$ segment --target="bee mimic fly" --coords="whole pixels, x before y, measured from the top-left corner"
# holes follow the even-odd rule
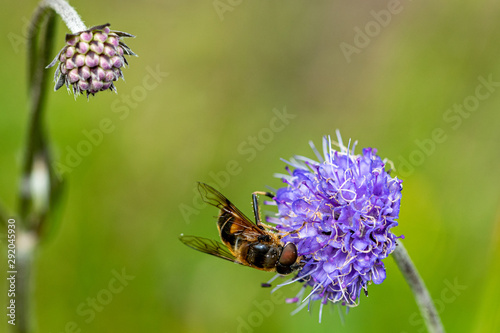
[[[289,274],[301,267],[300,258],[297,253],[297,247],[292,243],[283,243],[280,236],[274,228],[261,223],[258,204],[257,195],[262,194],[272,197],[272,193],[256,192],[252,193],[255,223],[248,218],[222,194],[207,184],[199,183],[198,188],[204,201],[220,210],[217,221],[217,225],[222,242],[195,236],[180,236],[180,240],[188,246],[196,250],[230,261],[243,265],[266,271],[273,271],[283,275]]]

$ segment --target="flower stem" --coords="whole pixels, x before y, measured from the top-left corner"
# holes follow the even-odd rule
[[[431,333],[444,333],[445,331],[440,318],[424,282],[418,272],[402,242],[398,238],[396,248],[392,255],[396,263],[414,294],[416,301],[427,327],[428,331]]]
[[[39,7],[43,10],[46,8],[50,8],[56,12],[63,20],[67,26],[69,30],[73,33],[77,33],[86,30],[87,28],[74,8],[70,6],[68,2],[63,0],[45,0],[40,3]]]
[[[47,82],[47,72],[44,67],[48,64],[54,38],[56,13],[60,15],[71,30],[77,32],[87,29],[76,12],[66,1],[60,0],[56,1],[44,0],[39,4],[32,18],[28,33],[28,73],[29,117],[26,145],[24,152],[18,202],[19,225],[16,242],[17,246],[16,267],[18,272],[16,293],[17,317],[16,325],[10,326],[11,332],[22,333],[31,332],[34,327],[34,317],[32,297],[33,261],[37,246],[41,239],[42,233],[49,212],[54,206],[55,202],[52,198],[60,186],[60,182],[56,181],[50,168],[51,159],[47,137],[43,124],[43,113],[46,102]],[[2,219],[6,218],[1,211]]]
[[[16,243],[17,247],[16,266],[18,272],[16,284],[16,295],[17,321],[16,325],[12,326],[12,332],[21,333],[32,332],[34,327],[33,324],[34,315],[31,310],[32,304],[30,304],[30,296],[32,293],[31,285],[32,281],[33,259],[37,242],[37,236],[31,232],[19,232]]]
[[[36,158],[43,158],[49,166],[50,161],[47,142],[43,126],[43,111],[45,104],[47,85],[47,75],[45,70],[45,66],[49,61],[50,53],[52,49],[53,39],[52,37],[55,30],[55,16],[52,11],[46,12],[39,7],[34,14],[28,35],[29,86],[29,115],[28,134],[22,168],[22,172],[19,197],[19,216],[21,220],[22,227],[28,230],[41,223],[43,219],[36,218],[32,215],[30,216],[32,205],[33,195],[29,186]],[[33,219],[39,220],[34,223]]]

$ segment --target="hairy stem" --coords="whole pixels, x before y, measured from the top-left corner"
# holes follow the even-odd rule
[[[416,301],[429,332],[432,333],[444,333],[445,331],[438,313],[437,312],[430,295],[425,285],[402,242],[398,238],[396,248],[392,255],[404,277],[411,289],[415,297]]]
[[[63,0],[45,0],[40,3],[39,8],[45,9],[46,8],[50,8],[56,12],[63,20],[67,26],[69,30],[73,33],[77,33],[86,30],[87,28],[74,8],[70,6],[68,2]]]

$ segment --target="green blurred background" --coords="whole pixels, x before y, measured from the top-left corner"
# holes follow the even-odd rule
[[[217,238],[214,207],[197,208],[196,181],[211,182],[250,216],[250,192],[280,185],[272,173],[284,171],[281,159],[297,154],[313,157],[308,140],[320,145],[321,137],[340,129],[345,142],[350,138],[359,140],[358,148],[376,146],[381,156],[393,160],[404,185],[399,227],[393,231],[406,236],[405,244],[434,298],[448,332],[499,332],[500,214],[500,128],[500,56],[500,4],[494,1],[457,1],[447,4],[430,1],[219,1],[186,2],[178,1],[90,1],[73,3],[88,26],[110,22],[112,28],[137,35],[126,43],[139,55],[124,72],[126,81],[117,83],[118,95],[105,92],[93,98],[74,98],[63,89],[49,94],[46,120],[56,161],[66,164],[69,152],[88,140],[84,133],[98,129],[103,119],[109,119],[113,129],[65,175],[68,184],[62,221],[37,252],[34,278],[37,332],[64,332],[69,321],[85,332],[369,332],[424,332],[413,296],[391,258],[386,259],[387,279],[383,284],[369,286],[370,298],[362,297],[360,306],[350,311],[342,324],[336,309],[324,309],[322,324],[318,323],[318,306],[290,317],[295,305],[272,303],[268,290],[259,286],[274,275],[233,265],[188,249],[176,239],[182,233]],[[2,106],[0,114],[0,198],[10,211],[15,207],[27,122],[25,28],[37,2],[26,0],[1,13],[0,34],[3,38],[0,95]],[[124,270],[132,279],[108,300],[111,280]],[[285,125],[270,131],[276,110],[290,114]],[[64,44],[65,27],[59,19],[55,54]],[[88,301],[98,296],[107,303],[92,314]],[[472,112],[455,113],[452,106],[467,103]],[[293,297],[297,291],[283,287],[280,297]],[[2,315],[0,331],[7,330],[6,317]],[[7,300],[3,279],[0,299]],[[494,82],[486,88],[478,77]],[[154,80],[151,71],[166,74]],[[0,270],[7,271],[4,258]],[[479,88],[481,100],[474,97]]]

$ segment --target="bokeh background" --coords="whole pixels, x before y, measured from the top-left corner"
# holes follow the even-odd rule
[[[291,316],[295,305],[274,303],[261,284],[274,275],[234,265],[188,249],[176,239],[182,233],[217,238],[214,207],[199,207],[195,181],[211,182],[250,216],[250,192],[281,185],[272,175],[285,169],[280,159],[297,154],[314,157],[307,142],[312,139],[319,147],[322,135],[334,135],[339,128],[345,140],[359,140],[358,148],[377,147],[381,156],[391,159],[404,183],[400,225],[394,232],[406,235],[405,244],[433,296],[448,332],[499,332],[500,216],[500,129],[500,4],[492,0],[439,3],[432,1],[213,1],[86,1],[72,2],[88,26],[110,22],[113,28],[137,35],[127,43],[140,57],[130,58],[124,81],[117,84],[118,94],[104,92],[89,100],[68,95],[64,89],[49,94],[46,121],[56,162],[67,165],[71,155],[106,118],[114,128],[63,174],[68,184],[61,221],[36,253],[34,291],[37,332],[66,332],[69,321],[83,332],[425,332],[412,294],[391,258],[386,259],[387,279],[383,284],[369,286],[370,298],[362,297],[360,306],[351,310],[342,323],[336,308],[325,308],[321,325],[318,321],[318,306]],[[2,41],[0,82],[0,196],[5,207],[15,210],[22,153],[27,129],[27,107],[25,30],[37,1],[24,1],[3,11],[0,27]],[[129,276],[120,291],[105,299],[116,272]],[[59,19],[55,54],[63,45],[66,28]],[[107,302],[94,311],[89,303],[98,297]],[[282,288],[280,297],[294,297],[296,290]],[[273,118],[285,112],[289,115],[282,124]],[[2,278],[0,299],[6,300],[5,282]],[[0,331],[7,331],[6,317],[2,315]],[[1,260],[0,269],[6,271],[5,260]]]

